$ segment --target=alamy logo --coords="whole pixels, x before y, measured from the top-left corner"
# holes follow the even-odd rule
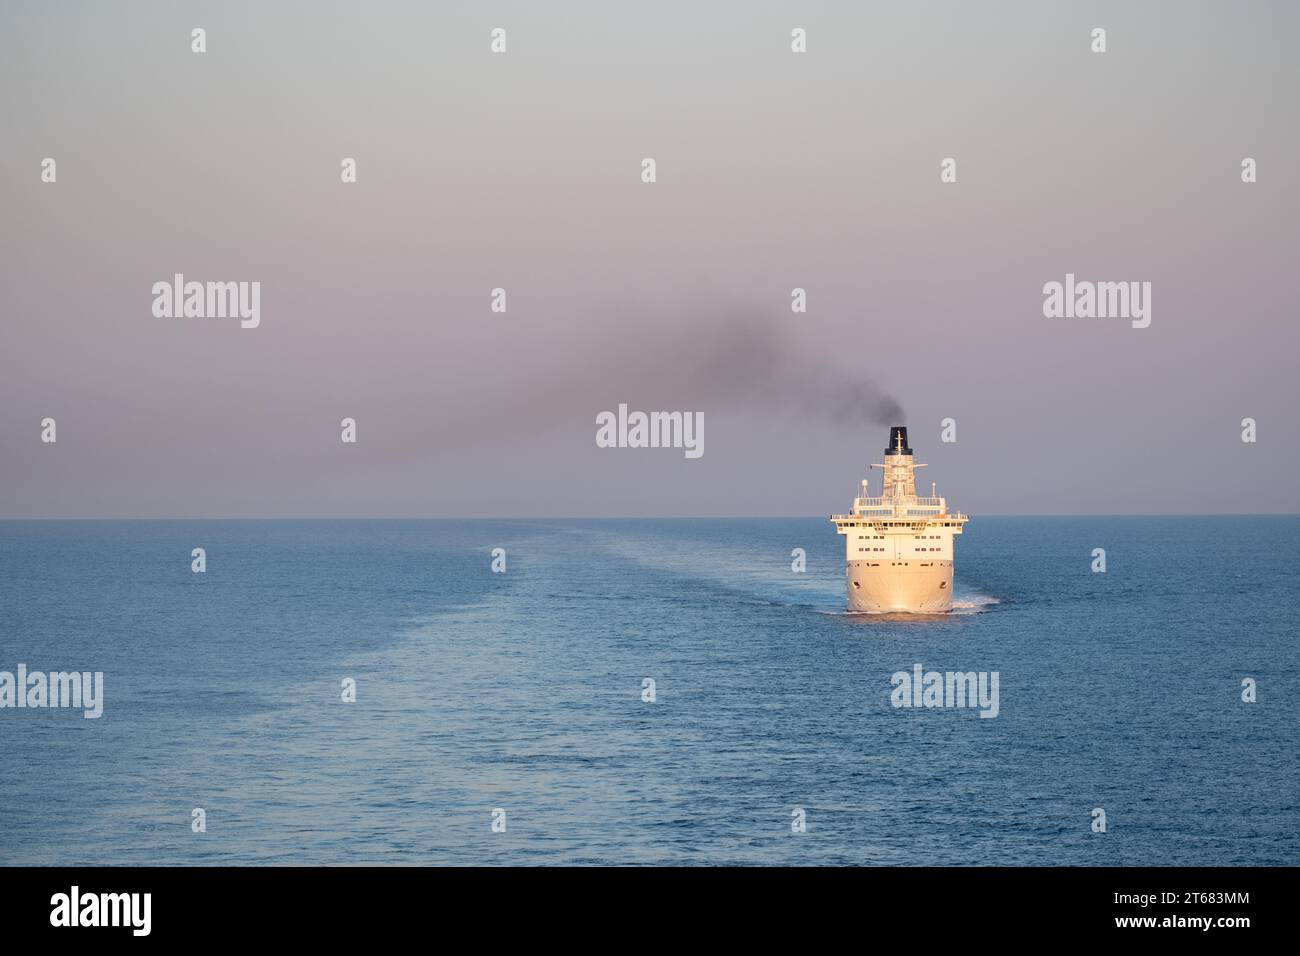
[[[980,718],[993,718],[999,714],[999,672],[952,672],[924,671],[922,664],[916,663],[911,673],[904,671],[895,672],[891,678],[891,704],[895,709],[917,707],[980,708]]]
[[[629,412],[627,404],[619,404],[617,413],[602,410],[596,417],[596,445],[601,448],[683,448],[686,459],[696,459],[703,455],[703,412]]]
[[[55,927],[132,927],[134,937],[149,936],[151,929],[151,893],[81,893],[78,886],[73,885],[69,893],[54,894],[51,898],[50,924]]]
[[[0,670],[0,708],[84,708],[84,717],[88,719],[100,718],[103,712],[103,672],[28,672],[26,665],[20,662],[15,673]]]
[[[185,281],[182,273],[176,273],[171,281],[158,281],[151,287],[154,298],[152,313],[157,318],[215,318],[238,317],[242,328],[257,328],[260,323],[260,281],[205,282]]]
[[[1132,328],[1147,328],[1151,322],[1151,285],[1150,281],[1106,282],[1076,281],[1074,273],[1066,273],[1065,282],[1050,281],[1043,285],[1044,302],[1043,315],[1048,318],[1117,318],[1132,319]]]

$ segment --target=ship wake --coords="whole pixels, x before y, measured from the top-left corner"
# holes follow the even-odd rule
[[[863,611],[844,609],[832,611],[822,611],[824,613],[856,619],[893,622],[913,622],[936,621],[979,614],[989,610],[994,606],[1000,604],[1000,599],[988,595],[973,593],[954,597],[951,609],[947,611],[934,613],[918,613],[894,611]]]

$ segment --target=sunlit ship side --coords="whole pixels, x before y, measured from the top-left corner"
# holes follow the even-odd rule
[[[957,512],[949,513],[944,497],[925,497],[916,496],[914,470],[926,465],[915,463],[904,426],[893,426],[883,462],[870,467],[884,469],[881,497],[870,497],[868,479],[863,479],[850,513],[830,516],[838,532],[846,538],[847,603],[849,610],[863,612],[943,613],[952,610],[954,536],[961,534],[969,516]]]

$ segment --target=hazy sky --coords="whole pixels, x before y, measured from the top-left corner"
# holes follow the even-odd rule
[[[900,402],[928,482],[972,514],[1300,511],[1297,322],[1300,5],[1292,3],[454,3],[2,3],[0,24],[0,516],[815,515],[841,511],[887,439],[886,427],[820,415],[818,388],[863,382]],[[595,415],[618,406],[704,412],[705,454],[595,447]],[[237,319],[155,318],[151,286],[179,272],[193,280],[261,282],[261,327],[241,330]],[[1152,321],[1044,318],[1042,286],[1069,273],[1082,279],[1152,283]],[[358,160],[358,183],[340,183],[342,157]],[[491,28],[507,30],[508,53],[489,52]],[[942,158],[957,159],[958,182],[939,183]],[[807,289],[808,313],[790,312],[791,288]],[[207,29],[207,53],[190,52],[191,28]],[[790,52],[792,28],[807,29],[808,53]],[[1091,28],[1107,29],[1107,53],[1090,52]],[[357,419],[358,443],[340,442],[342,418]],[[1258,443],[1240,441],[1242,418],[1258,420]],[[1245,156],[1258,160],[1258,183],[1240,182]],[[57,419],[57,444],[39,441],[44,417]],[[658,182],[641,183],[641,158],[656,159]],[[489,311],[494,287],[507,289],[508,312]],[[945,417],[957,420],[957,443],[939,443]],[[43,158],[57,160],[57,183],[40,182]]]

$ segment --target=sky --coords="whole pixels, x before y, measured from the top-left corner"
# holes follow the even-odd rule
[[[1300,11],[1296,3],[598,3],[6,3],[0,26],[0,517],[218,517],[820,515],[844,511],[893,424],[907,424],[925,480],[970,514],[1289,513],[1300,510],[1296,295],[1300,71],[1293,47]],[[1151,283],[1151,326],[1138,330],[1125,318],[1045,318],[1043,286],[1070,273],[1082,280]],[[618,407],[702,413],[705,452],[597,447],[596,415]],[[189,280],[260,282],[260,320],[156,317],[152,287],[180,272]],[[841,387],[897,404],[904,418],[835,412]],[[807,53],[791,52],[792,29],[807,30]],[[192,28],[206,29],[207,52],[191,52]],[[341,182],[342,158],[356,159],[357,182]],[[1241,182],[1242,158],[1257,161],[1257,182]],[[356,420],[357,442],[341,442],[341,419]],[[957,182],[940,182],[944,158],[956,159]],[[791,312],[793,288],[806,289],[807,312]],[[1242,442],[1242,419],[1256,419],[1257,441]],[[489,49],[495,27],[506,30],[506,53]],[[1106,53],[1091,52],[1095,27],[1106,29]],[[56,182],[41,181],[44,158],[56,159]],[[494,288],[506,289],[506,312],[491,311]],[[56,442],[41,441],[44,418],[56,419]],[[656,182],[642,182],[643,158],[656,160]],[[940,441],[943,420],[954,419],[956,442]]]

